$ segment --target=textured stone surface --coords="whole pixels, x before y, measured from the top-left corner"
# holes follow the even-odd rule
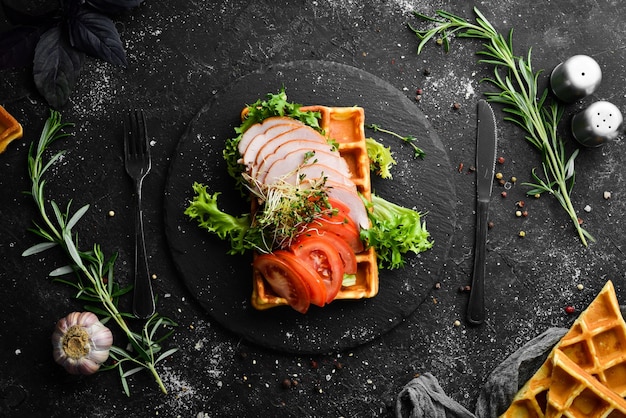
[[[75,135],[56,146],[68,151],[49,179],[49,194],[62,205],[72,198],[76,208],[88,202],[92,207],[80,225],[81,243],[101,243],[107,253],[118,251],[117,276],[127,282],[132,269],[131,188],[122,166],[121,116],[128,107],[145,108],[153,137],[153,170],[146,181],[146,224],[159,311],[180,324],[170,342],[182,349],[160,368],[169,395],[162,395],[147,372],[130,377],[132,396],[126,399],[115,372],[83,378],[70,377],[52,361],[49,336],[57,319],[81,307],[67,287],[50,281],[46,272],[67,262],[57,254],[22,259],[21,251],[38,241],[27,229],[36,213],[27,194],[26,157],[30,143],[37,139],[49,110],[34,88],[30,71],[1,71],[0,103],[24,125],[24,138],[13,142],[0,158],[0,281],[0,412],[13,416],[30,416],[42,410],[49,416],[311,416],[392,416],[398,391],[417,373],[432,372],[449,395],[471,410],[487,373],[524,343],[550,326],[569,326],[575,317],[563,309],[570,304],[580,313],[609,278],[614,281],[620,302],[624,302],[624,215],[623,136],[602,148],[581,150],[573,201],[586,226],[599,241],[587,248],[580,245],[561,207],[552,197],[526,198],[523,182],[531,180],[531,169],[541,165],[540,155],[523,140],[523,132],[504,119],[498,106],[499,153],[507,161],[496,170],[519,179],[504,200],[495,186],[491,209],[494,228],[489,232],[487,318],[482,328],[467,327],[463,320],[467,295],[457,289],[469,283],[472,264],[474,205],[474,175],[467,173],[475,158],[475,104],[491,87],[479,80],[492,74],[490,66],[477,63],[478,41],[453,39],[449,54],[433,43],[416,56],[417,40],[406,24],[424,27],[411,13],[412,9],[431,15],[440,8],[470,19],[476,5],[503,35],[513,28],[515,51],[522,56],[532,47],[534,69],[546,69],[541,81],[543,87],[552,68],[573,54],[594,56],[603,70],[603,82],[594,95],[567,107],[561,129],[564,136],[571,137],[567,125],[572,115],[596,100],[609,100],[623,110],[626,103],[623,92],[626,30],[619,1],[562,0],[534,3],[512,0],[489,2],[439,0],[335,1],[288,2],[223,0],[208,2],[182,0],[174,2],[150,2],[115,20],[128,54],[129,67],[122,70],[89,57],[70,103],[62,111],[64,120],[75,123]],[[360,347],[342,352],[316,356],[285,354],[247,343],[212,321],[178,277],[166,243],[162,210],[167,172],[178,141],[197,112],[220,90],[240,77],[273,64],[302,59],[329,60],[353,66],[384,79],[416,104],[443,142],[451,164],[446,168],[456,188],[456,229],[440,281],[417,310],[388,333]],[[516,218],[514,202],[525,199],[528,217]],[[285,390],[284,379],[298,381]],[[421,100],[415,101],[416,89],[422,89]]]

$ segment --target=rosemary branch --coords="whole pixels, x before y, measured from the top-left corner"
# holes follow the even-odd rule
[[[554,196],[565,210],[573,224],[580,240],[584,246],[595,239],[582,227],[570,197],[575,181],[574,161],[578,154],[578,149],[567,155],[564,140],[557,135],[557,128],[563,113],[563,109],[558,102],[551,100],[549,104],[547,88],[539,96],[538,79],[542,71],[533,72],[531,61],[531,49],[524,58],[513,54],[513,31],[511,30],[507,39],[497,32],[478,9],[474,8],[477,23],[472,23],[453,14],[443,11],[437,11],[438,19],[417,12],[413,13],[420,19],[435,23],[435,27],[425,30],[419,30],[408,25],[420,40],[417,50],[418,55],[428,41],[439,35],[446,52],[449,48],[449,39],[453,35],[459,38],[472,38],[484,40],[483,49],[477,54],[484,57],[479,62],[494,65],[494,76],[484,80],[498,88],[499,92],[490,92],[484,93],[489,101],[504,105],[503,109],[508,115],[504,119],[519,125],[526,133],[525,139],[540,151],[543,158],[541,176],[536,169],[531,170],[534,182],[523,184],[532,188],[526,194],[534,195],[546,192]]]
[[[131,330],[126,320],[134,318],[132,314],[119,311],[118,305],[119,298],[131,290],[131,285],[122,289],[114,279],[114,265],[117,253],[107,260],[99,245],[95,244],[91,251],[81,251],[78,247],[78,236],[72,229],[90,208],[87,204],[71,214],[71,200],[63,212],[55,201],[48,201],[54,216],[49,216],[47,202],[44,192],[45,181],[43,177],[47,170],[64,156],[64,151],[57,152],[46,163],[44,153],[55,140],[70,136],[62,130],[73,125],[69,123],[62,123],[60,114],[52,110],[37,144],[31,144],[28,159],[28,171],[32,185],[30,193],[37,207],[43,224],[37,224],[30,230],[44,240],[26,250],[21,255],[26,256],[40,253],[51,248],[60,246],[69,257],[72,264],[59,267],[50,273],[54,280],[68,285],[77,290],[75,298],[91,303],[84,308],[104,317],[103,323],[112,319],[125,335],[132,350],[126,350],[116,346],[111,347],[112,364],[103,366],[102,370],[118,369],[125,394],[130,395],[127,378],[142,370],[149,370],[161,390],[168,393],[156,368],[157,363],[168,357],[179,349],[173,348],[161,353],[161,343],[172,334],[172,330],[157,338],[157,334],[162,328],[177,326],[172,320],[161,316],[157,313],[147,320],[139,334]],[[127,363],[134,365],[132,369],[125,368]],[[95,301],[101,306],[92,306]],[[65,277],[73,274],[73,279]]]

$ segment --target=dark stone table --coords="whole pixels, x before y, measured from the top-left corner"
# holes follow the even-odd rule
[[[56,146],[68,151],[49,179],[48,193],[62,205],[72,198],[76,208],[88,202],[92,207],[80,225],[81,243],[100,242],[107,253],[119,252],[116,275],[124,282],[132,269],[131,185],[124,173],[120,123],[125,108],[136,107],[146,111],[152,134],[153,169],[145,183],[148,244],[159,312],[180,324],[167,344],[181,350],[158,367],[169,394],[162,394],[146,372],[129,377],[131,396],[126,397],[115,371],[79,378],[67,374],[52,361],[49,337],[57,319],[82,307],[67,286],[51,282],[46,273],[64,262],[59,253],[23,258],[21,253],[38,240],[28,229],[37,215],[30,197],[22,193],[30,187],[25,164],[30,143],[37,140],[50,108],[35,89],[30,69],[1,71],[0,103],[22,123],[25,135],[0,156],[0,373],[0,416],[100,417],[127,416],[201,417],[206,416],[392,416],[398,391],[417,374],[429,372],[436,376],[448,395],[472,410],[480,387],[494,367],[532,337],[551,326],[570,326],[577,315],[565,312],[566,305],[582,311],[609,279],[614,281],[620,301],[624,301],[624,253],[626,238],[621,234],[625,211],[622,136],[601,148],[580,150],[573,202],[586,227],[598,241],[582,247],[563,210],[552,197],[527,198],[522,183],[531,180],[531,170],[541,165],[540,155],[524,140],[524,132],[503,118],[502,108],[495,106],[499,137],[498,154],[506,160],[497,170],[518,180],[503,199],[495,186],[487,251],[487,320],[482,327],[468,327],[463,319],[468,294],[458,289],[470,283],[473,248],[475,175],[469,170],[475,159],[475,104],[491,87],[480,80],[493,74],[491,66],[477,63],[478,40],[453,39],[448,54],[433,42],[418,56],[416,51],[418,40],[406,25],[426,27],[410,13],[414,10],[430,15],[440,8],[472,20],[475,5],[503,35],[514,27],[514,50],[522,56],[532,47],[533,68],[545,70],[539,81],[544,88],[551,68],[574,54],[587,54],[599,61],[604,77],[600,88],[591,96],[566,107],[561,134],[571,140],[567,124],[572,115],[597,100],[608,100],[624,110],[626,101],[623,91],[626,29],[622,6],[617,0],[465,2],[430,0],[272,2],[267,0],[197,2],[185,0],[173,2],[149,2],[115,19],[129,60],[125,69],[88,57],[68,104],[60,109],[65,121],[76,123],[73,137]],[[356,67],[382,79],[407,97],[426,117],[447,151],[446,181],[452,178],[456,219],[449,249],[438,276],[423,278],[432,287],[415,311],[390,331],[362,345],[339,352],[320,354],[289,354],[251,343],[212,320],[188,290],[175,269],[165,236],[163,206],[168,170],[178,142],[198,111],[230,83],[252,72],[293,60],[325,60]],[[525,200],[528,217],[515,217],[516,201]],[[284,380],[297,382],[286,389]]]

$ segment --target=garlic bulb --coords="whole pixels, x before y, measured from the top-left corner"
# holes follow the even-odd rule
[[[73,312],[58,321],[52,336],[53,352],[54,360],[65,368],[71,374],[80,374],[87,375],[95,373],[108,358],[113,339],[111,331],[99,321],[96,315],[90,312]]]

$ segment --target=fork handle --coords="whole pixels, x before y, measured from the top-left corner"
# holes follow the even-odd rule
[[[146,319],[153,315],[155,311],[155,305],[150,275],[148,265],[144,233],[144,231],[141,190],[142,192],[142,182],[137,180],[135,195],[135,258],[134,267],[135,273],[133,299],[133,311],[136,317]]]

